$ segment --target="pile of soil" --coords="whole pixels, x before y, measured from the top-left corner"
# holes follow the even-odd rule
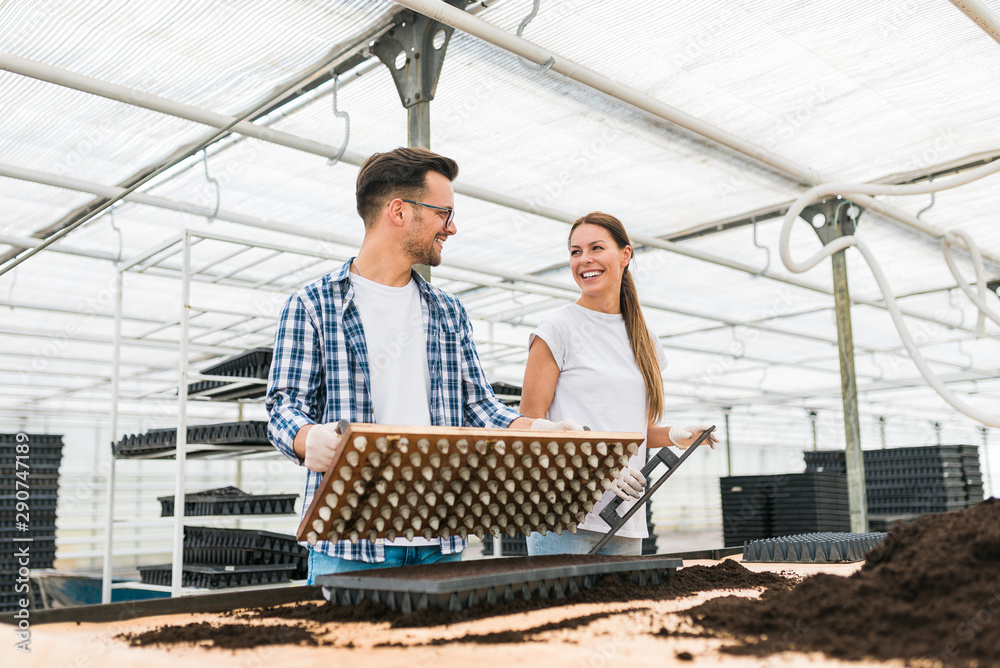
[[[712,632],[735,636],[743,642],[724,651],[762,656],[789,650],[821,651],[836,659],[931,659],[950,665],[997,665],[1000,661],[1000,500],[991,499],[967,510],[925,516],[908,525],[898,524],[889,532],[882,547],[870,553],[862,569],[849,577],[815,574],[788,591],[770,590],[757,599],[717,598],[682,613]]]
[[[331,644],[318,639],[316,633],[304,624],[293,625],[283,624],[268,625],[222,624],[211,624],[204,621],[182,625],[167,625],[144,632],[118,634],[116,638],[126,641],[130,646],[137,647],[156,645],[168,646],[182,644],[228,649],[252,648],[262,646],[291,644],[313,646],[327,645]]]
[[[316,646],[332,644],[322,640],[324,623],[387,623],[392,628],[430,627],[557,606],[582,603],[601,603],[675,599],[701,591],[753,589],[786,590],[795,583],[796,579],[772,573],[753,573],[734,561],[724,561],[712,566],[695,566],[679,569],[672,581],[643,587],[617,576],[603,576],[594,586],[566,599],[518,599],[491,604],[483,603],[461,611],[427,609],[406,614],[366,600],[352,606],[314,602],[246,609],[225,614],[243,622],[223,624],[203,622],[162,626],[146,632],[115,636],[134,646],[187,644],[230,649],[248,648],[266,645],[291,644]],[[449,577],[477,575],[493,572],[562,565],[584,561],[601,563],[633,558],[559,555],[552,557],[475,561],[386,570],[385,577],[409,576],[424,579],[445,579]],[[530,642],[548,631],[579,628],[609,616],[647,610],[643,607],[625,610],[590,614],[522,630],[483,634],[467,634],[459,638],[432,640],[429,644],[471,643],[482,644]],[[298,622],[293,624],[274,623],[275,619]],[[382,574],[376,569],[365,575]],[[256,623],[268,619],[268,624]]]

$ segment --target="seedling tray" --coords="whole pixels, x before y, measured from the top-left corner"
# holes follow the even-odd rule
[[[291,564],[225,566],[184,564],[182,576],[182,586],[212,589],[270,584],[288,582],[297,566]],[[140,566],[139,571],[143,583],[170,587],[172,578],[172,564],[151,566]]]
[[[299,527],[297,537],[309,542],[406,537],[443,538],[473,534],[478,536],[556,531],[574,531],[608,489],[620,468],[627,464],[643,439],[640,433],[544,431],[435,427],[401,427],[371,424],[351,424],[345,428],[345,445],[323,480]]]
[[[541,598],[564,599],[593,586],[603,577],[612,576],[627,579],[641,586],[654,585],[669,579],[682,564],[681,559],[661,557],[594,557],[587,555],[561,555],[557,557],[529,557],[413,567],[381,569],[334,575],[317,576],[316,582],[323,586],[323,594],[329,601],[343,605],[354,605],[366,599],[406,613],[427,608],[441,608],[457,611],[482,603],[490,604],[505,600]]]
[[[25,443],[29,445],[34,452],[34,446],[51,446],[62,447],[62,435],[56,434],[28,434],[20,435],[20,439],[18,433],[0,433],[0,451],[4,446]],[[27,435],[27,440],[24,439]]]
[[[743,562],[812,563],[829,563],[854,562],[863,560],[866,554],[881,544],[885,537],[886,533],[864,533],[820,532],[749,541],[744,545]]]
[[[267,421],[242,421],[238,422],[191,426],[187,427],[187,442],[189,446],[202,444],[218,446],[256,446],[269,445],[267,434]],[[176,429],[154,429],[141,434],[134,434],[124,437],[113,445],[113,455],[124,458],[169,452],[176,449]]]
[[[231,357],[215,365],[205,368],[200,372],[206,375],[232,376],[236,382],[241,378],[268,379],[273,355],[272,348],[258,348]],[[266,386],[259,384],[236,386],[224,390],[229,383],[221,381],[199,381],[188,385],[188,396],[206,395],[210,400],[225,401],[242,398],[256,398],[264,396],[266,392]]]
[[[276,564],[294,564],[298,570],[296,574],[305,577],[307,573],[308,550],[297,543],[294,536],[263,531],[236,529],[221,529],[185,526],[184,531],[184,562],[189,563],[235,565]]]
[[[293,513],[297,494],[277,495],[250,495],[232,486],[185,495],[185,516],[236,515],[260,515]],[[161,517],[169,517],[174,515],[175,505],[175,496],[157,497],[161,505]]]

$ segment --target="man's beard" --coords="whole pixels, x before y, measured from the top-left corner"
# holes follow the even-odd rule
[[[415,216],[415,221],[418,225],[411,226],[403,241],[403,250],[409,257],[414,264],[420,264],[435,267],[440,265],[442,260],[441,255],[434,246],[434,239],[429,244],[421,238],[426,231],[423,220],[422,213],[418,211]]]

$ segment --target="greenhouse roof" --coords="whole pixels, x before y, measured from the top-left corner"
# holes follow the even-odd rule
[[[999,158],[1000,45],[988,31],[1000,2],[961,3],[981,12],[977,23],[950,2],[837,3],[540,1],[536,17],[522,26],[533,5],[525,0],[472,1],[448,41],[430,112],[430,147],[461,165],[455,186],[458,228],[432,281],[459,296],[474,319],[480,354],[490,379],[520,384],[530,330],[546,312],[577,298],[565,244],[570,222],[591,210],[609,211],[626,223],[637,251],[634,269],[647,318],[667,351],[667,411],[698,412],[736,406],[841,410],[841,383],[830,259],[803,273],[790,272],[778,256],[783,212],[810,186],[828,182],[896,184],[942,182]],[[175,401],[180,332],[183,237],[191,235],[190,361],[195,369],[272,340],[276,313],[286,295],[354,255],[364,232],[353,201],[357,167],[369,154],[407,144],[407,115],[388,68],[375,55],[377,41],[414,19],[417,5],[448,23],[457,10],[443,2],[269,0],[240,2],[13,2],[0,3],[0,272],[0,418],[72,414],[106,421],[111,395],[116,280],[123,273],[121,412],[136,419],[168,416]],[[944,262],[941,239],[962,231],[980,248],[994,313],[1000,254],[996,175],[934,194],[849,198],[861,208],[856,229],[879,263],[929,366],[955,394],[979,407],[995,407],[1000,396],[1000,327],[979,315]],[[871,271],[856,249],[846,252],[857,384],[865,412],[934,418],[957,415],[927,385],[902,346]],[[800,219],[791,232],[790,255],[803,259],[822,247],[808,223]],[[964,281],[977,281],[969,252],[955,249]]]

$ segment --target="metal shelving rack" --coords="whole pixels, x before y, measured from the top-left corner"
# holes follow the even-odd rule
[[[226,382],[226,389],[254,384],[266,384],[267,380],[203,374],[191,371],[189,357],[192,350],[191,313],[220,315],[233,319],[228,324],[198,334],[233,334],[228,340],[259,336],[266,330],[266,337],[253,344],[269,343],[275,317],[217,308],[194,308],[191,302],[191,284],[197,282],[225,285],[287,296],[305,282],[296,277],[293,283],[282,281],[309,271],[314,279],[332,261],[343,261],[347,258],[317,250],[297,248],[236,238],[211,232],[186,229],[179,236],[173,237],[118,265],[115,287],[114,343],[112,369],[112,396],[110,424],[112,439],[118,439],[119,403],[123,399],[121,391],[121,347],[139,342],[143,337],[125,338],[122,334],[122,317],[125,273],[137,273],[179,279],[181,291],[179,319],[158,327],[144,336],[178,325],[177,347],[179,358],[177,380],[168,384],[164,389],[131,398],[145,399],[156,394],[165,399],[176,387],[177,415],[176,447],[172,450],[128,459],[172,459],[176,461],[175,498],[183,500],[185,493],[185,472],[187,459],[220,459],[275,458],[280,456],[270,445],[253,445],[237,448],[187,442],[189,400],[210,400],[210,396],[203,395],[193,399],[188,396],[189,383],[200,381]],[[111,601],[116,457],[112,455],[108,477],[103,573],[102,603]],[[267,257],[298,258],[299,262],[291,272],[285,263],[280,273],[264,280],[248,275],[265,261],[258,259],[230,271],[211,271],[212,267],[254,250],[267,251]],[[173,597],[193,592],[182,587],[184,503],[176,504],[173,522],[172,549],[172,584],[169,588],[149,586],[162,591],[168,589]],[[192,269],[192,248],[207,240],[227,247],[221,258],[198,269]],[[236,347],[214,344],[197,346],[211,355],[231,354],[255,346]],[[267,324],[249,332],[240,332],[236,329],[260,319],[268,320]]]

